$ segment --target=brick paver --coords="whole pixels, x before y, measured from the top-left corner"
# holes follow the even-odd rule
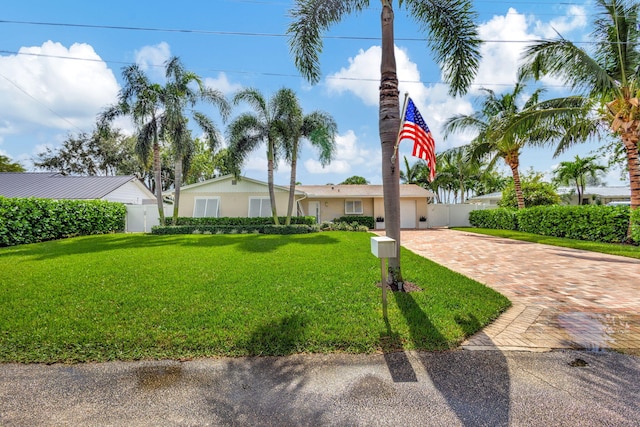
[[[508,297],[513,305],[493,323],[463,343],[465,349],[514,349],[541,351],[557,348],[602,349],[640,349],[640,260],[571,249],[505,239],[446,229],[402,230],[401,245],[418,254],[487,285]]]

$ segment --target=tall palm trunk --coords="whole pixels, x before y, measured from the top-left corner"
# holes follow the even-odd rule
[[[154,134],[153,151],[153,164],[155,184],[157,207],[158,207],[159,221],[160,226],[165,226],[165,221],[164,210],[163,206],[162,189],[161,164],[160,147],[157,134]]]
[[[270,199],[272,216],[275,225],[279,225],[279,221],[277,211],[275,195],[274,186],[274,145],[273,141],[269,140],[268,143],[268,150],[267,154],[268,160],[268,188]]]
[[[519,167],[519,161],[517,156],[508,156],[506,160],[512,172],[514,183],[514,189],[516,197],[518,209],[524,209],[525,207],[524,199],[522,189],[521,181],[518,169]]]
[[[388,272],[388,282],[391,284],[395,283],[401,287],[403,281],[401,272],[400,255],[400,196],[399,178],[400,171],[398,155],[394,157],[395,146],[401,121],[400,114],[398,82],[394,48],[394,13],[392,7],[391,0],[382,0],[383,9],[381,14],[382,36],[382,50],[379,119],[379,126],[382,154],[382,172],[386,235],[396,241],[396,256],[389,259]]]
[[[287,215],[285,225],[290,225],[294,202],[295,194],[296,177],[297,161],[297,154],[298,144],[296,140],[293,144],[291,160],[291,170],[290,181],[289,194]]]
[[[172,225],[178,225],[177,221],[179,213],[179,205],[181,188],[183,171],[183,155],[176,155],[174,169],[175,178],[174,183],[174,196],[173,217],[173,221]]]
[[[630,210],[640,209],[640,160],[638,146],[639,137],[638,134],[638,125],[636,124],[630,131],[623,133],[622,138],[624,145],[626,149],[631,191],[630,206]],[[627,233],[627,241],[631,241],[632,222],[630,220]]]

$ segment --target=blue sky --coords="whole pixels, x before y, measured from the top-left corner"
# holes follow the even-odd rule
[[[187,68],[199,74],[209,86],[219,89],[230,96],[240,88],[256,87],[267,97],[283,86],[296,91],[306,112],[322,110],[334,115],[339,127],[338,148],[335,160],[325,168],[321,167],[312,148],[305,146],[298,167],[298,180],[304,184],[337,183],[352,175],[364,176],[373,184],[381,184],[381,171],[377,105],[380,49],[379,1],[371,0],[371,9],[362,14],[348,18],[328,33],[321,59],[323,76],[319,84],[312,86],[299,76],[289,52],[285,33],[290,19],[287,14],[294,2],[282,0],[246,0],[184,1],[180,3],[115,0],[108,2],[25,1],[4,3],[0,23],[0,152],[32,169],[31,158],[45,147],[57,147],[71,132],[92,131],[98,111],[117,100],[122,66],[139,62],[152,78],[162,81],[162,65],[169,56],[178,55]],[[467,143],[470,135],[461,135],[444,140],[440,131],[443,121],[455,113],[472,113],[479,87],[487,87],[499,92],[510,90],[514,84],[520,52],[528,40],[554,36],[554,29],[572,41],[587,41],[593,13],[590,3],[579,0],[560,3],[551,0],[507,2],[475,1],[481,38],[487,41],[483,46],[483,60],[475,82],[468,96],[457,98],[450,97],[417,24],[401,9],[396,9],[396,38],[398,70],[402,92],[408,91],[433,132],[438,152]],[[588,154],[597,147],[597,142],[576,147],[554,159],[550,148],[526,149],[521,160],[521,169],[548,173],[561,161]],[[263,149],[258,149],[246,163],[242,173],[249,177],[266,181],[266,157]],[[549,79],[547,97],[554,97],[566,93],[560,84]],[[276,183],[287,184],[289,171],[287,165],[281,164],[276,175]],[[619,171],[611,171],[607,178],[608,185],[622,185]],[[400,156],[406,155],[412,163],[410,142],[400,147]],[[82,26],[135,27],[143,30],[103,28],[89,28]],[[132,125],[123,120],[118,125],[131,132]],[[209,114],[224,128],[216,112],[212,109]],[[17,22],[66,24],[60,25],[40,25]],[[188,31],[154,31],[148,29]]]

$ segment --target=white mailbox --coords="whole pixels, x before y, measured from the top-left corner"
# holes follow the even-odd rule
[[[390,237],[382,236],[380,237],[371,237],[371,251],[376,257],[381,258],[396,258],[396,241]]]

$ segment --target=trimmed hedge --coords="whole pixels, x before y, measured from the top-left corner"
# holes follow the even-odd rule
[[[596,205],[574,206],[556,206],[539,206],[518,210],[501,208],[497,209],[472,211],[469,216],[470,222],[475,227],[514,230],[542,235],[608,243],[625,243],[630,217],[629,207],[623,206],[600,206]],[[640,217],[640,215],[634,213],[634,216]],[[634,237],[635,242],[639,241]]]
[[[344,223],[353,224],[355,221],[359,225],[363,225],[372,230],[375,226],[375,221],[374,217],[370,216],[357,216],[347,215],[349,216],[344,216],[334,219],[334,223]]]
[[[479,210],[470,211],[469,220],[472,225],[479,228],[514,230],[518,229],[517,217],[516,214],[517,210],[509,208],[497,208],[499,209]]]
[[[200,218],[184,217],[178,217],[176,226],[185,226],[189,225],[198,226],[221,226],[246,227],[272,225],[274,224],[272,217],[204,217]],[[301,217],[291,217],[291,224],[313,225],[317,222],[314,216],[303,216]],[[173,226],[173,218],[169,217],[165,221],[167,226]],[[285,223],[287,217],[278,217],[281,225]]]
[[[640,208],[636,208],[631,211],[631,215],[632,229],[631,233],[633,241],[637,244],[640,244]]]
[[[227,225],[189,225],[167,226],[156,226],[152,227],[151,234],[162,235],[185,234],[256,234],[254,233],[287,235],[292,234],[305,234],[318,231],[318,226],[304,224],[280,225],[266,224],[268,225],[251,225],[245,226],[241,225],[237,226]]]
[[[35,198],[7,198],[0,196],[0,246],[9,246],[32,243],[81,235],[100,234],[123,231],[125,227],[126,208],[123,204],[98,200],[58,200]]]

